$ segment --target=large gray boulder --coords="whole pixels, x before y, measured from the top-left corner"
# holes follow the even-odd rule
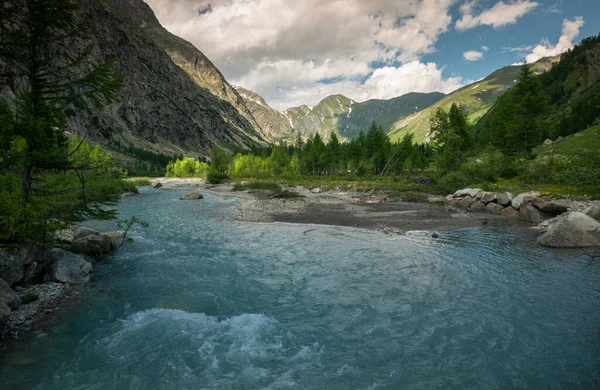
[[[519,210],[519,214],[518,218],[522,220],[531,222],[536,223],[540,223],[543,221],[553,218],[557,214],[543,211],[540,210],[531,203],[523,204]]]
[[[554,213],[559,214],[566,212],[573,202],[565,199],[558,199],[560,200],[545,198],[536,198],[530,201],[536,207],[542,211]]]
[[[72,226],[56,234],[56,238],[63,244],[65,248],[72,252],[85,254],[90,256],[99,257],[111,254],[114,248],[114,246],[110,238],[103,234],[92,229],[80,226]]]
[[[503,206],[509,206],[514,197],[513,193],[505,192],[485,192],[481,199],[482,202],[487,204],[490,203],[497,203]]]
[[[540,192],[526,192],[518,195],[513,198],[511,203],[513,208],[518,209],[520,209],[523,204],[528,202],[540,196]]]
[[[509,206],[503,209],[501,213],[501,216],[509,218],[518,218],[519,216],[519,211],[515,209],[511,206]]]
[[[475,189],[467,188],[465,189],[456,191],[453,195],[453,197],[463,197],[468,196],[474,198],[475,198],[484,190],[480,189]]]
[[[16,258],[12,256],[4,250],[0,249],[0,279],[4,280],[9,286],[13,286],[22,280],[24,275],[23,271],[23,267],[21,263],[20,259]]]
[[[0,303],[7,305],[11,309],[17,309],[21,304],[20,298],[10,287],[7,283],[0,279]]]
[[[477,201],[471,205],[469,209],[471,213],[483,213],[487,212],[486,207],[486,206],[483,202],[479,201]]]
[[[487,206],[487,211],[492,214],[497,215],[501,215],[504,208],[502,205],[495,203],[488,203]]]
[[[568,212],[550,220],[544,233],[537,240],[538,244],[549,247],[564,248],[591,247],[596,247],[600,246],[600,223],[594,219],[580,212]]]
[[[568,211],[576,211],[581,212],[593,218],[597,218],[600,217],[600,201],[584,201],[580,202],[573,202],[570,207]]]
[[[179,199],[182,200],[200,200],[204,198],[204,197],[202,193],[189,193],[191,194],[186,194],[181,196]]]
[[[466,196],[459,202],[459,206],[464,209],[468,209],[470,206],[476,202],[476,198],[470,196]]]
[[[90,282],[93,278],[93,274],[94,274],[92,265],[81,256],[75,254],[61,249],[53,249],[50,253],[50,275],[52,280],[64,283],[77,284],[84,284]]]

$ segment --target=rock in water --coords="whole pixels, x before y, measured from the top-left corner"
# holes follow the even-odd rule
[[[546,232],[537,239],[538,244],[549,247],[562,248],[593,247],[600,246],[600,223],[592,218],[580,212],[568,212],[557,217],[549,221]]]
[[[487,211],[492,214],[497,215],[501,215],[504,208],[502,205],[495,203],[489,203],[487,206]]]
[[[50,274],[53,280],[64,283],[77,284],[84,284],[90,282],[93,277],[93,268],[91,264],[83,259],[81,256],[59,249],[53,249],[50,253]]]
[[[153,184],[152,183],[152,188],[158,188],[156,189],[163,188],[163,186],[161,182],[157,182]]]
[[[519,211],[515,209],[511,206],[509,206],[502,210],[501,215],[505,217],[512,218],[518,218],[519,216]]]
[[[486,211],[486,206],[483,202],[479,201],[477,201],[471,205],[470,208],[470,212],[475,213],[485,213]]]
[[[199,193],[189,193],[191,194],[186,194],[181,196],[179,199],[182,200],[199,200],[204,198],[203,194]]]
[[[0,249],[0,279],[4,280],[10,287],[22,280],[24,276],[23,267],[21,263],[20,259],[16,258],[12,256],[4,250]]]
[[[18,308],[21,304],[20,298],[10,287],[7,283],[0,279],[0,304],[4,304],[13,310]]]

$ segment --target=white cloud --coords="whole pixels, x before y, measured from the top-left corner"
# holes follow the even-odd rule
[[[477,2],[476,0],[465,2],[460,8],[463,17],[455,23],[458,30],[465,30],[474,28],[480,25],[488,25],[496,28],[515,23],[517,19],[530,12],[540,4],[530,0],[518,0],[505,2],[501,1],[495,4],[492,8],[486,9],[475,15],[473,11],[475,10]]]
[[[328,93],[344,93],[356,100],[379,96],[375,91],[360,81],[375,76],[376,69],[369,64],[377,63],[391,69],[408,69],[403,67],[420,59],[423,54],[434,52],[438,37],[448,31],[453,21],[448,9],[458,0],[414,0],[406,1],[370,0],[146,0],[152,7],[163,25],[173,33],[191,42],[207,55],[231,82],[257,92],[275,107],[281,108],[298,103],[314,105]],[[321,79],[337,79],[336,83],[324,84]],[[440,80],[435,86],[444,86],[440,70]],[[210,11],[199,12],[199,7],[204,11],[210,2]],[[414,74],[416,80],[423,74]],[[430,64],[422,64],[426,69]]]
[[[470,61],[477,61],[483,59],[483,52],[472,50],[471,51],[467,51],[463,53],[463,56],[465,60]]]
[[[482,46],[481,48],[482,50],[487,52],[488,50],[489,52],[489,47],[485,46]]]
[[[544,57],[555,56],[560,54],[572,48],[574,39],[579,35],[580,28],[584,25],[584,18],[579,16],[570,20],[566,18],[563,22],[562,33],[557,44],[553,47],[546,38],[542,39],[541,43],[532,49],[531,53],[525,57],[526,63],[533,63]]]
[[[448,93],[463,86],[466,82],[459,77],[444,78],[441,69],[434,63],[425,63],[415,60],[396,67],[392,66],[386,66],[370,72],[365,68],[366,73],[364,82],[352,75],[356,73],[362,73],[362,69],[352,69],[350,64],[346,71],[349,76],[343,78],[334,83],[324,83],[318,81],[335,75],[334,69],[341,69],[343,65],[326,63],[319,65],[313,62],[304,63],[293,61],[283,61],[276,63],[263,63],[247,75],[239,79],[233,80],[233,84],[247,86],[252,90],[263,90],[270,91],[268,101],[275,109],[282,110],[304,104],[311,106],[315,105],[326,96],[339,93],[358,101],[362,101],[374,98],[387,99],[402,95],[409,92],[430,92],[437,91]]]

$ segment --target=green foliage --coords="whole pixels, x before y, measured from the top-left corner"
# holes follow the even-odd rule
[[[472,144],[472,140],[470,135],[470,131],[465,112],[455,104],[452,105],[448,113],[439,107],[434,117],[431,120],[431,130],[435,135],[433,141],[433,147],[436,154],[436,166],[440,172],[445,173],[456,168],[461,162],[464,156],[464,152],[468,150]]]
[[[28,293],[21,298],[21,303],[24,304],[28,304],[36,301],[39,300],[39,295],[31,293]]]
[[[301,197],[302,196],[293,191],[283,189],[280,184],[273,182],[247,182],[245,183],[235,183],[233,187],[233,191],[268,191],[273,193],[272,197],[275,198],[292,199]]]
[[[106,206],[116,203],[123,188],[122,182],[125,172],[114,168],[111,156],[102,151],[99,146],[94,147],[76,136],[69,140],[66,135],[67,126],[65,108],[68,103],[85,110],[91,104],[98,106],[115,101],[124,82],[116,71],[114,60],[96,66],[92,60],[93,34],[78,12],[78,2],[71,0],[30,0],[26,7],[2,5],[3,17],[10,13],[10,22],[0,20],[2,35],[0,39],[0,77],[11,80],[15,97],[14,106],[0,102],[0,130],[2,153],[0,157],[0,211],[0,241],[30,241],[44,243],[48,234],[77,221],[91,218],[102,219],[113,218],[117,213]]]

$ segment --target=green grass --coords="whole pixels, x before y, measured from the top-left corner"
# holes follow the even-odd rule
[[[296,192],[288,190],[283,189],[281,185],[275,182],[269,181],[248,181],[250,182],[238,183],[240,182],[234,184],[232,190],[235,191],[248,191],[252,192],[257,191],[265,191],[272,192],[272,198],[291,199],[297,198],[301,198],[302,196]]]
[[[426,194],[445,194],[433,184],[429,185],[411,181],[411,177],[406,175],[400,176],[357,176],[350,175],[346,176],[285,176],[274,178],[278,181],[273,183],[274,177],[267,180],[254,179],[249,183],[245,185],[263,189],[279,183],[286,186],[302,186],[309,189],[320,188],[326,190],[339,189],[347,191],[365,192],[374,190],[384,192],[390,197],[415,201],[417,197],[420,201],[426,199]],[[237,184],[233,188],[240,188],[239,190],[251,189]],[[422,172],[417,177],[423,177]]]
[[[122,181],[122,191],[124,192],[139,193],[139,191],[137,187],[142,186],[150,185],[150,182],[151,178],[145,177],[133,177],[129,178],[126,178],[126,179]]]
[[[597,132],[600,132],[600,124],[599,126],[595,126],[579,132],[582,136],[570,135],[561,140],[550,145],[540,146],[534,149],[534,154],[539,158],[545,156],[551,156],[558,155],[570,158],[579,156],[582,151],[597,149],[600,153],[600,137]]]

